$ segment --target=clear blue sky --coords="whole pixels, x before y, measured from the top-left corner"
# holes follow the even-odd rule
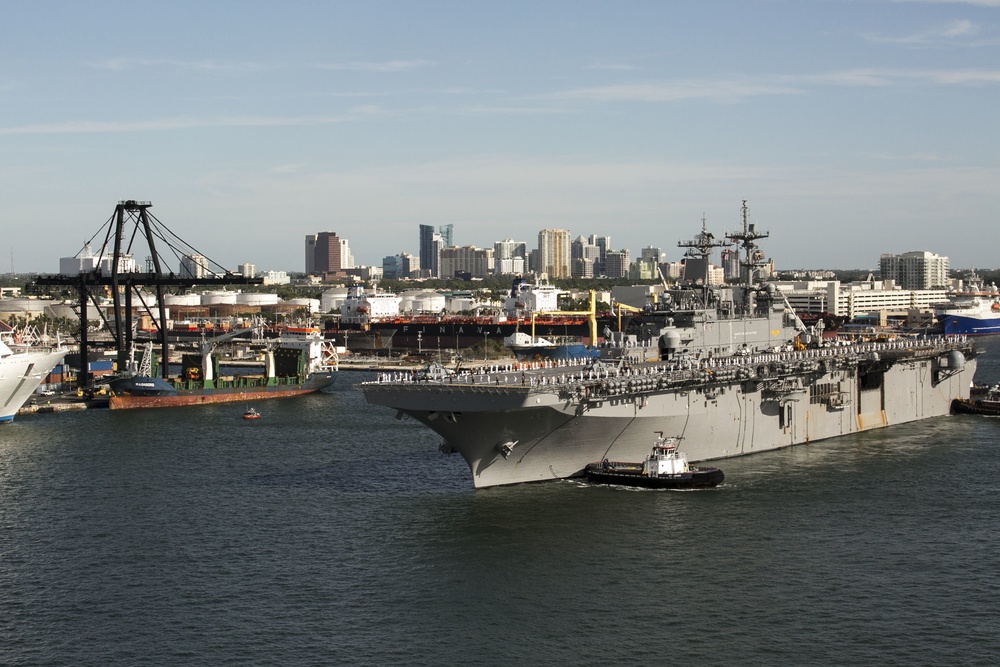
[[[0,0],[0,268],[51,273],[109,218],[119,198],[150,200],[155,215],[181,238],[229,268],[247,260],[262,269],[303,270],[303,236],[328,229],[349,240],[358,264],[380,264],[383,255],[418,251],[418,224],[455,224],[455,243],[485,246],[508,236],[535,246],[539,229],[610,235],[614,248],[664,247],[672,260],[681,257],[675,242],[699,232],[703,214],[716,234],[739,225],[741,200],[748,199],[752,221],[772,233],[764,248],[780,268],[875,268],[880,253],[928,250],[949,256],[953,267],[1000,267],[1000,0],[961,1],[813,0],[552,2],[406,1],[324,2],[61,2]]]

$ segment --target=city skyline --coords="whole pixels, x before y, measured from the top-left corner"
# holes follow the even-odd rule
[[[716,3],[604,2],[388,2],[382,3],[20,3],[8,4],[0,31],[0,182],[4,239],[0,250],[16,272],[52,272],[101,227],[121,198],[151,201],[154,215],[203,254],[231,269],[246,261],[264,270],[301,268],[303,236],[331,228],[350,242],[356,265],[378,266],[385,254],[417,253],[414,228],[454,228],[456,244],[487,246],[496,239],[533,240],[542,228],[611,235],[616,249],[673,248],[706,221],[717,237],[740,226],[740,202],[748,199],[751,221],[772,233],[763,250],[783,268],[877,268],[881,252],[929,251],[950,257],[954,268],[1000,266],[989,243],[1000,207],[997,104],[1000,87],[1000,0],[724,1]]]

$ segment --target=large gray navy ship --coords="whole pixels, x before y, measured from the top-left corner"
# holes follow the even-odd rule
[[[454,373],[438,367],[419,373],[386,373],[358,386],[369,403],[389,407],[428,426],[443,437],[442,452],[459,452],[470,466],[475,488],[581,476],[588,463],[604,460],[643,460],[657,431],[678,439],[691,462],[740,456],[948,414],[953,399],[968,397],[976,366],[976,348],[963,337],[858,339],[824,336],[822,330],[806,330],[775,286],[755,280],[763,258],[756,241],[768,235],[749,225],[744,201],[742,230],[718,240],[704,229],[695,240],[678,243],[688,249],[687,267],[703,267],[705,279],[668,290],[623,332],[604,331],[603,358],[498,364],[471,372]],[[725,242],[742,247],[743,281],[733,286],[708,286],[709,254]]]

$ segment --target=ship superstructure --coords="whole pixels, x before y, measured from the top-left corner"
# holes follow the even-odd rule
[[[655,311],[644,314],[637,329],[617,347],[605,340],[606,359],[577,364],[551,361],[494,366],[477,373],[384,374],[358,386],[370,403],[389,407],[428,426],[443,437],[442,451],[460,453],[469,465],[476,488],[579,476],[589,462],[604,460],[641,460],[648,452],[651,432],[682,438],[691,462],[744,455],[947,414],[953,399],[967,397],[976,365],[976,348],[964,338],[928,338],[867,341],[809,336],[776,288],[753,280],[759,257],[755,241],[745,233],[738,238],[745,252],[748,282],[733,287],[712,287],[706,283],[669,290]],[[750,232],[744,203],[744,232]]]

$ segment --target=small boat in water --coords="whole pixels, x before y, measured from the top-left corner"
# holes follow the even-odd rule
[[[650,454],[643,463],[612,462],[607,459],[587,465],[584,472],[588,480],[593,482],[650,488],[673,489],[689,489],[715,487],[724,480],[724,473],[719,468],[695,468],[689,466],[685,455],[678,450],[678,438],[670,437],[665,438],[662,432],[657,431],[658,437]]]
[[[243,419],[251,420],[252,419],[257,419],[261,418],[261,414],[251,407],[245,411],[243,415]]]
[[[983,393],[977,392],[973,392],[968,399],[957,398],[953,400],[951,408],[953,414],[975,414],[991,416],[1000,416],[1000,383],[991,387]]]

